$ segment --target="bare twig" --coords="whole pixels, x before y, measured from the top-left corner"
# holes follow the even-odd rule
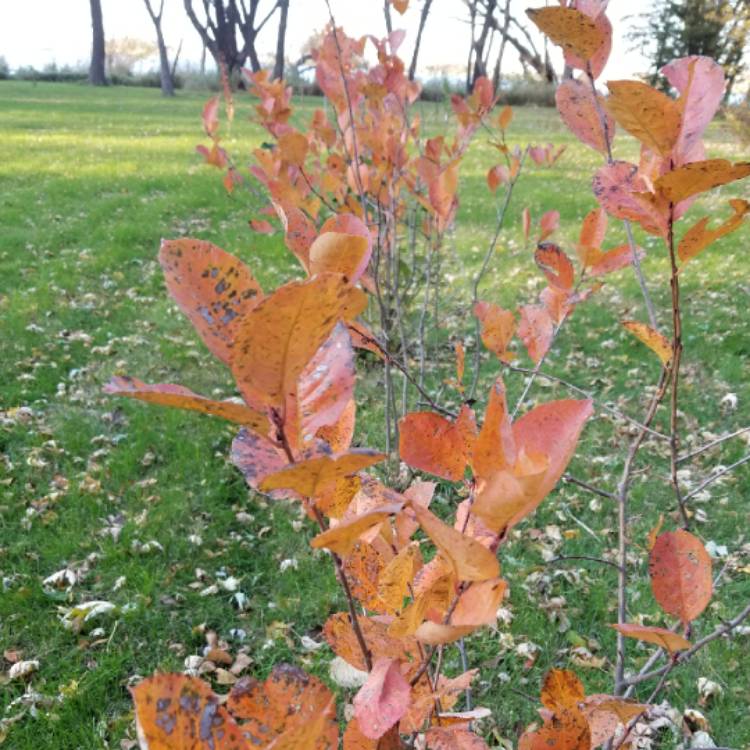
[[[573,484],[581,487],[596,495],[612,500],[617,500],[617,496],[613,493],[603,490],[577,478],[567,473],[563,477],[563,481],[569,484]]]
[[[741,465],[750,461],[750,453],[742,458],[736,461],[732,464],[719,470],[711,475],[683,497],[683,501],[687,501],[696,495],[712,483]]]
[[[740,429],[728,434],[722,436],[678,458],[678,463],[682,463],[695,457],[728,440],[748,432],[750,432],[750,426]]]
[[[591,556],[579,555],[573,555],[571,556],[560,556],[548,561],[548,564],[554,564],[559,562],[563,562],[571,560],[584,560],[610,566],[620,571],[620,566],[615,562],[604,559]]]

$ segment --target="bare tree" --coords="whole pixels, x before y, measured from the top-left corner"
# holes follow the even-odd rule
[[[266,15],[259,19],[258,16],[263,0],[201,0],[203,11],[203,18],[199,18],[194,7],[194,0],[184,0],[184,7],[189,18],[217,65],[226,64],[231,78],[249,59],[251,70],[258,71],[262,68],[256,47],[257,37],[278,9],[289,4],[283,0],[274,0]]]
[[[101,0],[90,0],[93,38],[91,60],[89,72],[89,81],[92,85],[101,86],[106,85],[105,66],[106,55],[105,46],[105,40],[102,11],[101,6]]]
[[[408,75],[410,80],[414,80],[416,73],[417,62],[422,38],[424,30],[431,7],[433,0],[424,0],[422,7],[418,29],[415,41],[415,45],[409,69]]]
[[[273,75],[273,79],[280,79],[284,77],[285,56],[285,42],[289,5],[289,0],[278,0],[278,5],[280,13],[277,35],[277,41],[275,61]]]
[[[151,4],[151,0],[144,0],[146,8],[151,18],[155,28],[160,61],[160,78],[162,95],[167,96],[174,96],[174,80],[172,71],[170,66],[167,49],[164,38],[162,28],[162,21],[164,5],[164,0],[160,0],[158,12],[155,12]]]

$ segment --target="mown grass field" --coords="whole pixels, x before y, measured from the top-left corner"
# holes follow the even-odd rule
[[[303,636],[315,638],[329,613],[345,608],[327,559],[307,546],[313,531],[294,506],[267,502],[249,492],[227,458],[234,428],[213,419],[104,397],[101,386],[118,371],[152,382],[180,382],[201,393],[232,396],[231,378],[210,356],[166,295],[156,257],[160,237],[199,236],[241,255],[268,289],[300,272],[278,236],[255,236],[246,225],[259,206],[248,192],[227,196],[215,171],[201,165],[193,147],[201,140],[200,93],[163,101],[156,91],[2,82],[0,86],[0,636],[3,675],[15,658],[39,660],[39,669],[26,681],[0,682],[0,744],[13,750],[127,748],[134,735],[127,685],[155,670],[180,670],[186,657],[201,652],[206,628],[254,659],[247,672],[261,677],[279,660],[300,663],[326,679],[330,650],[306,651]],[[614,652],[615,570],[580,561],[551,566],[554,555],[608,556],[616,544],[614,504],[566,484],[518,528],[500,556],[511,590],[508,621],[467,641],[469,663],[482,669],[473,698],[495,715],[483,725],[492,746],[508,746],[535,716],[540,678],[551,665],[577,669],[590,693],[610,690]],[[682,425],[686,448],[750,423],[749,231],[746,227],[705,252],[684,274],[685,343]],[[560,242],[571,250],[582,218],[595,204],[588,183],[599,156],[572,141],[552,110],[518,109],[510,134],[515,142],[568,144],[566,152],[553,169],[530,166],[520,182],[481,297],[510,307],[534,301],[542,282],[521,234],[520,209],[561,211]],[[637,415],[659,373],[656,359],[618,327],[620,318],[645,317],[636,282],[623,270],[575,314],[559,338],[546,369]],[[718,746],[750,747],[750,636],[716,642],[674,673],[665,696],[675,709],[701,708]],[[743,606],[750,596],[750,472],[747,464],[696,498],[697,534],[728,549],[714,569],[723,571],[711,608],[694,624],[696,639]],[[473,346],[467,289],[493,231],[497,204],[484,185],[493,150],[481,135],[462,166],[459,226],[446,254],[443,326]],[[647,444],[634,488],[632,538],[634,585],[630,615],[666,625],[648,589],[645,537],[662,512],[668,529],[676,522],[663,446]],[[571,473],[613,491],[629,429],[603,417],[588,424]],[[376,367],[361,361],[360,443],[382,448],[381,395]],[[665,253],[651,238],[640,238],[649,255],[643,265],[663,322],[667,322],[668,272]],[[728,464],[747,453],[748,443],[739,438],[685,466],[683,482],[694,487],[719,464]],[[110,601],[116,609],[76,633],[62,626],[60,610],[90,600]],[[244,160],[262,137],[245,119],[250,104],[239,96],[239,114],[225,143]],[[726,197],[750,196],[747,184],[716,192],[690,212],[726,215]],[[710,154],[738,158],[740,149],[720,123],[709,132]],[[43,586],[43,579],[66,567],[78,573],[68,589]],[[546,380],[533,389],[529,403],[569,395]],[[721,684],[724,693],[699,706],[698,677]],[[442,127],[444,109],[430,104],[421,113],[431,129]],[[628,646],[634,668],[651,652],[632,641]],[[485,356],[481,395],[499,367]],[[519,375],[506,375],[512,402],[524,384]],[[674,748],[678,736],[666,730],[656,747]],[[617,154],[634,158],[634,143],[621,139]],[[447,487],[441,487],[436,508],[455,502]],[[619,243],[621,232],[613,222],[607,245]],[[458,671],[458,653],[449,650],[445,664]]]

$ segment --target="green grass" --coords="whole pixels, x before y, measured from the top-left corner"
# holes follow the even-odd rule
[[[119,748],[121,739],[134,736],[127,684],[155,670],[182,669],[184,657],[200,652],[207,628],[253,656],[252,673],[262,677],[278,660],[294,661],[325,677],[330,651],[304,652],[300,637],[316,635],[329,613],[344,608],[329,563],[307,546],[313,530],[294,507],[265,501],[249,492],[227,457],[234,429],[213,419],[105,398],[100,389],[114,371],[127,371],[148,381],[181,382],[201,393],[231,395],[232,383],[169,301],[155,257],[160,237],[202,237],[242,256],[267,289],[300,273],[278,236],[255,236],[246,226],[260,204],[243,190],[228,198],[215,171],[201,166],[193,148],[201,139],[199,93],[165,101],[154,91],[4,82],[0,85],[0,412],[0,646],[41,664],[28,685],[12,683],[0,690],[0,738],[10,748]],[[534,719],[540,678],[550,666],[570,666],[579,672],[589,692],[610,690],[615,634],[604,625],[615,620],[615,571],[582,562],[550,567],[544,559],[556,555],[607,555],[616,545],[614,507],[566,485],[519,527],[500,556],[511,590],[512,622],[468,640],[469,662],[482,668],[473,697],[495,714],[484,726],[490,738],[515,740],[524,726]],[[748,231],[747,227],[709,249],[684,272],[685,324],[684,433],[688,446],[750,423],[750,361]],[[529,167],[521,181],[481,296],[510,307],[533,301],[542,284],[520,232],[520,211],[527,205],[535,218],[549,208],[561,211],[560,241],[571,250],[583,215],[595,205],[588,184],[599,157],[573,141],[552,111],[519,108],[510,133],[515,141],[567,143],[568,149],[554,169]],[[659,371],[654,358],[618,327],[618,319],[644,315],[636,283],[622,271],[575,313],[550,358],[549,369],[636,415]],[[496,205],[483,180],[494,151],[481,135],[462,166],[460,220],[443,265],[448,278],[441,323],[433,338],[448,358],[448,333],[472,330],[467,308],[468,280],[479,266],[494,224]],[[703,708],[717,744],[738,748],[750,744],[748,637],[714,643],[676,673],[666,696],[677,710],[698,706],[697,680],[701,675],[721,684],[725,693]],[[704,540],[728,545],[731,558],[709,611],[695,623],[695,637],[708,632],[750,598],[749,471],[745,467],[712,488],[696,529]],[[632,533],[636,579],[630,612],[663,625],[649,590],[644,552],[647,534],[662,512],[670,529],[675,521],[664,451],[650,442],[635,484]],[[588,425],[571,472],[596,484],[614,489],[628,428],[599,418]],[[361,363],[360,436],[369,446],[382,447],[377,371]],[[78,634],[63,628],[58,609],[96,598],[117,604],[116,612]],[[644,269],[665,322],[669,273],[663,249],[650,239],[639,238],[649,252]],[[240,98],[239,115],[225,144],[246,160],[262,134],[244,120],[247,104]],[[716,465],[738,459],[748,448],[739,439],[697,460],[686,479],[696,483]],[[71,590],[45,591],[41,580],[67,566],[86,572]],[[227,590],[201,596],[201,591],[231,575],[238,578],[249,605],[241,612]],[[738,158],[738,148],[720,125],[709,131],[710,154]],[[726,197],[749,194],[746,185],[712,195],[691,213],[724,214]],[[544,383],[532,392],[531,403],[569,394]],[[422,112],[431,130],[440,126],[443,110],[430,104]],[[497,364],[484,357],[482,390],[496,374]],[[636,667],[649,654],[632,641],[628,648]],[[437,506],[447,510],[455,499],[441,486]],[[634,159],[634,145],[622,138],[617,154]],[[512,400],[524,384],[515,376],[506,377]],[[737,411],[721,407],[723,395],[737,393]],[[622,232],[613,221],[607,244],[616,244]],[[162,547],[141,555],[138,546],[153,540]],[[447,668],[459,669],[456,651],[447,651]],[[279,572],[282,560],[296,560],[298,567]],[[235,628],[248,633],[242,644],[231,638]],[[526,643],[536,644],[533,661],[523,654]],[[555,612],[570,618],[565,629]]]

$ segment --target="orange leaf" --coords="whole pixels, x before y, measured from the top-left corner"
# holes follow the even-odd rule
[[[458,625],[439,623],[428,620],[419,625],[413,636],[420,642],[430,645],[443,645],[448,643],[452,643],[468,635],[480,626],[474,625]]]
[[[629,244],[625,244],[600,254],[594,263],[589,267],[589,274],[594,277],[602,276],[631,265],[633,261],[633,255]],[[636,247],[636,251],[640,260],[645,254],[642,248]]]
[[[228,401],[216,401],[199,395],[182,386],[169,384],[147,384],[135,378],[124,376],[114,376],[103,389],[108,394],[127,397],[161,405],[195,411],[217,416],[239,424],[245,425],[254,431],[263,435],[267,434],[270,428],[267,416],[243,404],[239,404]]]
[[[667,366],[672,358],[672,345],[664,336],[647,325],[636,321],[622,321],[623,327],[639,339],[643,343],[656,353],[664,366]]]
[[[416,641],[412,637],[395,638],[388,635],[388,625],[372,618],[359,615],[358,620],[365,641],[373,659],[383,657],[395,659],[405,662],[415,661],[420,657]],[[330,616],[326,622],[323,631],[324,638],[335,653],[353,666],[361,670],[366,670],[367,668],[347,612],[341,612]]]
[[[500,112],[498,116],[498,124],[501,130],[506,130],[509,126],[512,120],[513,116],[513,111],[510,106],[506,105]]]
[[[570,8],[556,7],[544,7],[546,8],[527,9],[526,13],[541,31],[549,37],[552,42],[563,48],[564,52],[572,53],[585,60],[592,58],[602,45],[605,40],[602,30],[598,28],[594,21],[581,12]]]
[[[409,0],[389,0],[398,13],[402,15],[408,10]]]
[[[626,80],[607,82],[610,94],[606,101],[607,109],[620,125],[649,149],[667,157],[678,140],[681,124],[681,109],[678,103],[663,93],[642,82]]]
[[[507,350],[512,339],[516,325],[515,319],[512,312],[506,310],[495,304],[486,302],[477,302],[474,306],[474,313],[481,325],[481,336],[483,344],[502,361],[508,363],[514,359],[515,355]]]
[[[318,680],[296,667],[286,664],[282,664],[275,667],[263,684],[251,678],[243,678],[233,686],[227,701],[227,708],[239,719],[243,719],[242,732],[248,741],[247,747],[271,747],[286,750],[325,750],[337,746],[338,740],[335,700],[329,689]]]
[[[552,319],[546,308],[538,305],[526,305],[519,308],[520,316],[520,321],[518,329],[518,334],[528,353],[533,362],[537,364],[548,351],[554,335],[554,327]]]
[[[446,524],[428,510],[416,504],[411,504],[421,527],[432,540],[452,566],[458,579],[464,581],[481,581],[498,577],[500,569],[496,556],[478,542]]]
[[[538,242],[541,243],[559,228],[559,222],[560,216],[559,211],[551,210],[543,214],[540,220],[540,233],[538,238]]]
[[[571,131],[581,142],[602,153],[607,153],[607,138],[611,144],[614,137],[615,129],[614,119],[609,115],[601,104],[599,110],[590,87],[585,82],[576,80],[572,78],[564,81],[558,88],[555,95],[556,105],[563,121]],[[602,126],[602,117],[606,118],[607,126],[607,137]]]
[[[588,260],[590,251],[594,251],[594,260],[598,259],[600,249],[605,237],[608,221],[606,212],[600,207],[589,212],[584,219],[579,237],[579,241],[577,247],[579,257],[586,267],[592,264]]]
[[[279,136],[278,141],[278,146],[283,160],[293,165],[300,167],[304,165],[308,149],[308,142],[306,137],[301,133],[297,131],[290,131]]]
[[[513,466],[516,461],[516,449],[506,402],[505,389],[501,379],[497,379],[491,389],[484,420],[481,430],[475,443],[472,458],[472,468],[477,478],[486,479],[499,470],[508,466]]]
[[[681,635],[665,628],[645,626],[634,624],[614,624],[610,626],[625,636],[639,640],[653,643],[665,649],[671,653],[687,649],[691,647],[691,643]]]
[[[379,739],[393,726],[398,722],[408,709],[411,697],[411,689],[409,683],[403,676],[400,664],[396,659],[380,658],[375,661],[366,681],[353,700],[354,712],[360,731],[369,739]]]
[[[333,484],[339,479],[352,475],[384,459],[386,455],[367,449],[357,449],[335,457],[325,455],[301,461],[265,477],[260,484],[260,489],[264,492],[277,489],[287,489],[292,490],[307,498],[313,498],[326,487]]]
[[[450,624],[457,626],[467,626],[476,627],[496,623],[497,613],[507,588],[507,583],[502,577],[474,583],[462,592],[451,617]]]
[[[613,737],[621,724],[626,724],[629,720],[639,716],[648,706],[631,702],[605,694],[594,694],[586,697],[580,707],[589,724],[591,732],[591,747],[596,748],[605,743]]]
[[[519,750],[583,750],[590,750],[592,746],[591,741],[591,733],[588,722],[582,712],[576,708],[572,707],[561,710],[546,722],[540,729],[532,733],[526,733],[520,738],[518,746]]]
[[[403,609],[404,598],[408,595],[408,588],[415,575],[423,563],[419,547],[415,542],[402,548],[399,552],[385,567],[381,572],[378,579],[378,593],[388,612],[394,613]]]
[[[224,363],[229,363],[236,336],[244,318],[263,298],[262,289],[249,270],[240,260],[209,242],[191,239],[163,240],[159,253],[159,261],[163,269],[168,290],[184,314],[188,317],[210,351]]]
[[[218,114],[219,98],[218,96],[214,96],[205,103],[202,113],[202,118],[204,129],[207,135],[213,138],[217,134],[219,125]]]
[[[231,459],[234,464],[241,472],[250,486],[257,490],[263,478],[276,472],[287,466],[288,460],[283,451],[272,443],[269,439],[243,428],[232,442]],[[272,493],[272,497],[298,497],[285,492]]]
[[[399,451],[401,459],[414,468],[422,470],[451,481],[457,481],[463,478],[470,448],[466,431],[471,428],[467,425],[468,416],[461,420],[461,414],[455,423],[433,412],[413,412],[404,416],[399,423]],[[464,407],[461,413],[466,414],[468,407]]]
[[[678,256],[685,263],[697,255],[716,240],[736,230],[742,225],[744,218],[750,211],[750,203],[742,199],[729,200],[729,202],[734,212],[732,216],[714,229],[707,229],[709,217],[705,217],[699,221],[685,233],[678,245]]]
[[[353,596],[367,609],[379,612],[385,612],[383,604],[378,593],[378,579],[384,567],[382,556],[373,545],[362,541],[356,541],[350,553],[343,558],[343,565]]]
[[[367,302],[366,295],[360,290],[351,287],[343,276],[325,273],[315,276],[308,280],[288,283],[279,288],[243,317],[235,338],[231,367],[240,388],[249,387],[262,394],[270,406],[281,407],[286,397],[295,397],[298,378],[317,351],[330,335],[339,320],[351,320],[365,309]]]
[[[565,291],[572,290],[575,279],[575,270],[568,256],[554,243],[543,242],[538,244],[534,257],[537,265],[543,272],[552,286]]]
[[[677,617],[686,624],[698,617],[710,602],[712,591],[711,559],[699,539],[687,531],[679,530],[661,534],[650,552],[649,563],[652,591],[658,603],[665,612]]]
[[[449,727],[437,726],[429,729],[425,736],[428,750],[489,750],[489,747],[482,738],[478,736],[468,729],[460,726],[454,727]]]
[[[178,747],[189,747],[198,750],[248,750],[248,744],[239,727],[206,684],[199,679],[179,674],[157,674],[138,683],[131,691],[135,705],[138,734],[141,746],[150,750],[171,750]]]
[[[543,705],[554,712],[560,709],[575,707],[585,698],[585,691],[583,686],[576,674],[569,670],[553,669],[546,673],[541,691],[541,701]]]
[[[366,268],[369,257],[369,243],[368,238],[358,235],[329,231],[320,234],[309,249],[309,271],[311,275],[316,273],[327,272],[339,273],[346,277],[352,284],[357,282]]]
[[[361,536],[387,519],[389,515],[398,513],[402,506],[395,504],[390,504],[343,521],[319,534],[311,540],[310,545],[315,548],[326,548],[339,555],[347,555],[359,540]]]
[[[403,746],[399,736],[398,727],[394,727],[377,740],[370,739],[363,734],[359,728],[358,723],[356,718],[352,718],[348,724],[343,737],[343,750],[402,750]]]
[[[657,179],[654,184],[656,192],[671,203],[676,204],[692,196],[722,185],[745,178],[750,174],[750,162],[741,162],[733,163],[723,159],[713,159],[709,160],[691,162],[665,174]]]
[[[527,206],[522,212],[522,226],[525,239],[528,243],[530,233],[531,225],[531,216],[530,211]]]

